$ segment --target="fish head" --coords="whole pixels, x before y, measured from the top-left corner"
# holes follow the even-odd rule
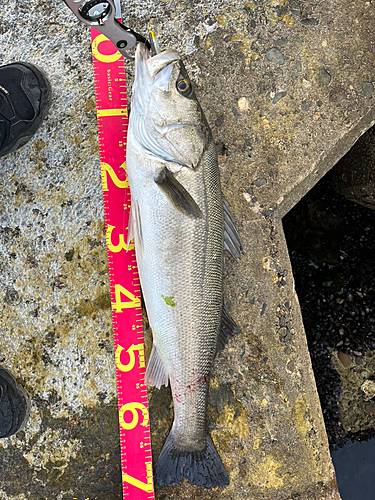
[[[132,102],[129,127],[133,129],[133,136],[141,147],[153,156],[191,168],[196,169],[199,165],[209,139],[210,131],[202,110],[196,98],[192,83],[178,53],[173,50],[166,50],[152,57],[145,45],[140,43],[137,47],[135,62],[135,78],[132,94]]]

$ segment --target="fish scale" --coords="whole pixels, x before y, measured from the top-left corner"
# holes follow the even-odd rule
[[[205,417],[208,379],[198,388],[197,378],[208,377],[215,353],[222,306],[222,275],[223,243],[221,238],[216,236],[223,233],[223,220],[220,190],[211,203],[212,207],[202,208],[207,198],[206,183],[201,181],[204,177],[218,177],[217,163],[204,161],[200,171],[196,174],[188,171],[180,174],[177,178],[197,176],[195,190],[190,182],[185,180],[184,184],[196,200],[205,214],[207,210],[207,218],[195,220],[178,213],[163,196],[160,190],[154,182],[140,184],[140,189],[133,182],[133,174],[129,165],[130,150],[128,154],[128,171],[133,200],[139,201],[140,214],[144,249],[142,258],[137,258],[142,287],[150,323],[154,336],[154,342],[159,351],[169,353],[163,359],[165,368],[170,377],[172,393],[178,396],[181,387],[190,387],[191,399],[187,394],[183,400],[174,402],[176,432],[194,439],[191,418],[198,419],[197,426],[200,432],[201,448],[205,447]],[[161,295],[172,297],[176,305],[173,307],[166,304]],[[208,185],[217,189],[218,183],[213,180]],[[181,362],[183,352],[188,352],[188,357]],[[190,411],[185,411],[190,398]],[[142,164],[137,160],[137,169]],[[131,144],[131,136],[129,131],[129,144]],[[157,211],[152,209],[157,205]],[[167,262],[163,257],[168,256]],[[152,172],[148,175],[153,178]],[[197,259],[200,254],[203,258]]]

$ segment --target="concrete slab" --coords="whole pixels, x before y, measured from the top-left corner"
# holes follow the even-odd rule
[[[339,499],[309,357],[281,219],[375,121],[374,80],[374,39],[375,11],[372,2],[273,0],[198,2],[122,1],[127,24],[144,33],[151,16],[161,27],[161,46],[172,46],[184,53],[188,67],[198,84],[198,95],[221,151],[222,186],[243,239],[246,256],[239,262],[228,261],[225,288],[232,314],[243,330],[219,356],[213,371],[208,414],[211,433],[229,473],[231,484],[226,490],[206,490],[186,484],[156,490],[156,499],[211,499],[312,500]],[[23,432],[0,442],[0,499],[12,500],[29,498],[84,499],[122,499],[110,308],[89,33],[59,0],[3,0],[3,16],[0,28],[0,62],[22,60],[36,63],[48,72],[54,90],[50,117],[29,145],[0,162],[1,317],[0,362],[11,369],[33,398],[31,420]],[[154,451],[157,457],[172,416],[169,392],[152,390],[149,397]],[[131,83],[133,67],[126,68]]]

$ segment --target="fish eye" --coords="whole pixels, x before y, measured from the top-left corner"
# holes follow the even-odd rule
[[[189,96],[192,90],[192,87],[190,81],[186,79],[182,79],[178,81],[177,80],[176,87],[177,89],[180,94],[184,96]]]

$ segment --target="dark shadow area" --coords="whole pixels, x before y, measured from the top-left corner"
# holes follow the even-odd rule
[[[353,460],[351,447],[347,452],[343,446],[350,441],[366,441],[375,436],[375,397],[375,393],[365,393],[361,384],[367,380],[375,387],[375,376],[373,360],[375,356],[375,211],[348,199],[336,192],[338,174],[342,176],[342,161],[348,162],[348,158],[344,158],[284,217],[283,224],[293,270],[296,289],[301,307],[311,359],[331,450],[335,454],[337,462],[345,463],[345,459],[340,458],[340,453],[350,456],[352,480],[361,474],[362,460]],[[341,478],[341,472],[337,470],[339,487],[343,500],[363,500],[365,492],[359,488],[357,497],[345,490]],[[371,463],[366,460],[366,466],[375,470],[375,453]]]
[[[357,442],[348,442],[342,449],[332,452],[332,458],[335,468],[337,476],[342,500],[374,500],[374,494],[373,481],[375,449],[375,439],[361,443]],[[352,471],[356,471],[355,475]]]

